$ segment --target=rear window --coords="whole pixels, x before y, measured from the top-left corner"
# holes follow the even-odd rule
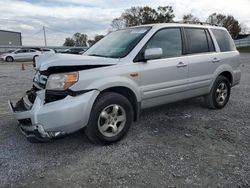
[[[236,50],[235,49],[235,46],[230,36],[227,31],[219,29],[212,29],[212,31],[216,39],[219,46],[221,52],[232,51]]]
[[[210,52],[210,50],[207,38],[206,33],[204,29],[196,28],[185,28],[185,32],[187,40],[187,50],[188,54],[203,53]]]

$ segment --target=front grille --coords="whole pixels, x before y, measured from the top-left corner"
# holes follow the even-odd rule
[[[38,90],[40,90],[45,89],[46,85],[40,84],[42,83],[33,82],[33,86]]]
[[[18,101],[17,102],[15,105],[14,107],[13,105],[14,110],[18,112],[27,111],[31,109],[35,101],[36,97],[36,91],[33,87],[31,90],[27,91],[25,96]]]
[[[21,99],[15,104],[14,108],[15,112],[20,112],[30,110],[28,109],[27,109],[24,103],[24,102],[23,98]]]
[[[56,91],[46,90],[45,95],[45,102],[48,103],[56,101],[63,99],[67,96],[67,93],[62,92],[60,91]]]
[[[63,95],[54,95],[46,94],[45,101],[47,103],[48,103],[60,100],[65,98],[67,96]]]
[[[32,119],[28,118],[26,119],[22,119],[17,121],[22,125],[24,125],[28,126],[32,125],[31,120]]]
[[[48,76],[41,74],[38,70],[34,77],[33,82],[34,82],[34,86],[40,90],[43,89],[45,89],[48,77]]]
[[[38,91],[38,89],[34,87],[33,88],[25,93],[27,94],[29,101],[33,104],[35,102],[36,96],[36,91]]]

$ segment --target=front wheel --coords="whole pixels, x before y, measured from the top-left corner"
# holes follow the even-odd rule
[[[7,63],[8,62],[13,62],[14,61],[13,57],[9,56],[6,58]]]
[[[90,119],[88,125],[85,130],[86,134],[91,141],[97,144],[108,144],[119,141],[127,132],[129,128],[132,123],[133,117],[133,109],[131,104],[127,98],[117,93],[108,92],[100,95],[97,99],[95,103],[91,112]]]
[[[230,83],[228,79],[224,76],[219,76],[215,81],[213,86],[209,94],[206,96],[205,97],[206,102],[208,107],[214,109],[220,109],[224,107],[227,103],[229,101],[231,89]]]

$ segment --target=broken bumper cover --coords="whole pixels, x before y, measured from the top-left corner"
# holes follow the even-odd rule
[[[82,128],[87,125],[92,106],[99,92],[98,90],[93,90],[78,96],[68,96],[63,99],[49,103],[45,103],[45,90],[41,90],[36,92],[36,96],[35,100],[33,104],[29,101],[27,96],[23,97],[15,107],[10,100],[9,105],[16,119],[19,121],[21,130],[27,138],[36,138],[37,140],[44,141],[50,140],[52,138],[57,137],[74,132]]]

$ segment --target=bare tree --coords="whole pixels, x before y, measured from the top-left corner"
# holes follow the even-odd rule
[[[66,38],[64,43],[63,46],[75,46],[75,42],[73,38],[67,37],[69,38]]]
[[[207,20],[208,23],[216,24],[226,28],[229,32],[231,35],[233,39],[237,38],[237,37],[241,31],[241,27],[238,20],[237,20],[231,15],[226,15],[214,13],[210,15]]]
[[[164,23],[173,22],[173,20],[175,17],[174,13],[172,12],[174,12],[172,8],[172,6],[159,6],[157,9],[158,15],[158,19],[157,17],[158,23]]]
[[[242,23],[240,24],[241,30],[241,34],[250,34],[250,29],[246,24]]]
[[[116,30],[119,30],[125,28],[125,23],[123,19],[121,18],[116,18],[112,20],[111,27]]]
[[[188,22],[189,21],[196,22],[200,22],[200,19],[192,14],[191,13],[189,14],[183,15],[183,22]]]
[[[89,39],[88,41],[88,45],[91,47],[92,46],[104,37],[104,35],[95,35],[94,39]]]
[[[75,46],[87,46],[87,40],[88,36],[86,34],[76,33],[73,35],[73,38],[75,42]]]
[[[156,23],[162,23],[173,22],[173,20],[175,16],[173,12],[173,10],[171,6],[160,6],[156,9],[151,8],[151,7],[146,6],[144,7],[131,7],[130,9],[126,9],[122,14],[120,18],[115,18],[112,22],[111,26],[116,28],[122,26],[120,25],[127,27],[145,24]]]

